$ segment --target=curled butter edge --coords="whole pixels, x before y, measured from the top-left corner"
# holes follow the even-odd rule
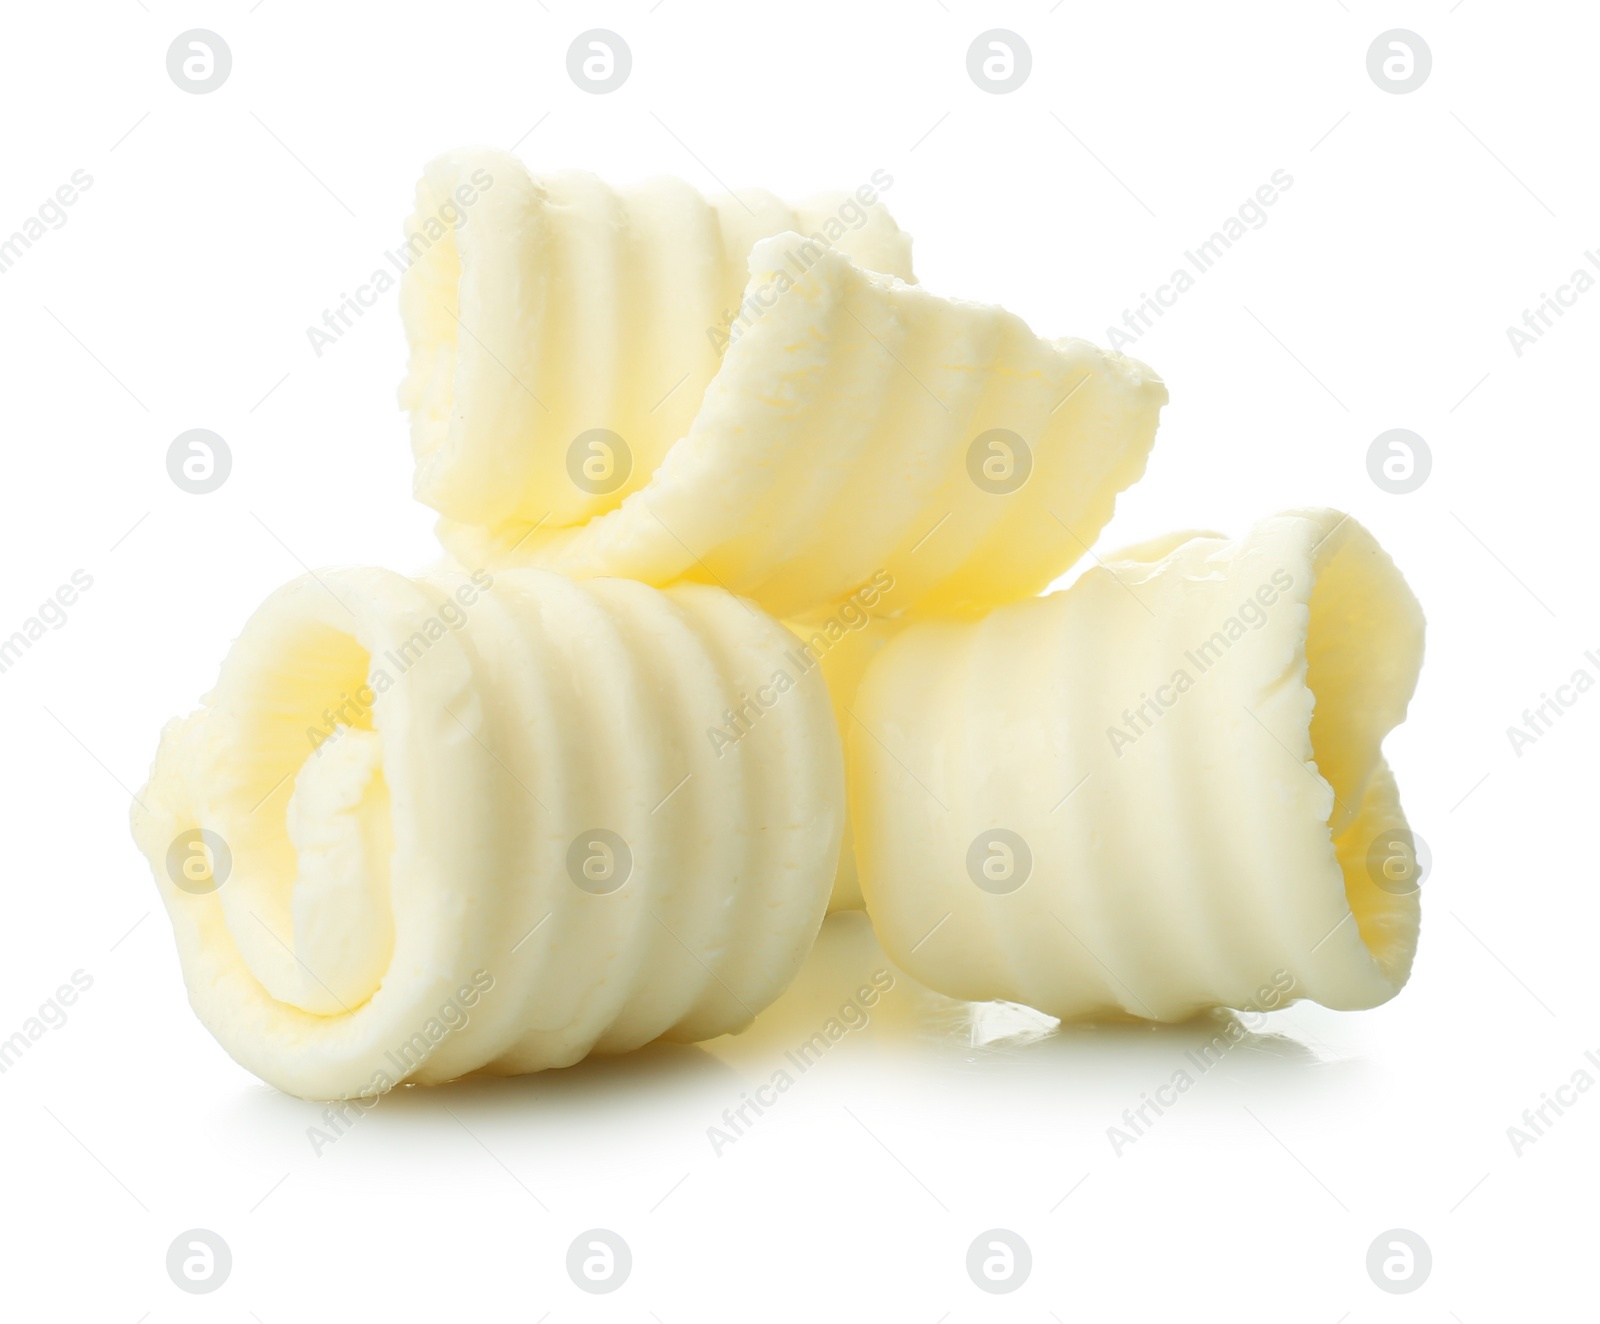
[[[168,726],[132,822],[171,919],[192,1007],[233,1058],[280,1090],[310,1098],[373,1096],[403,1081],[434,1084],[473,1071],[523,1074],[660,1039],[698,1040],[741,1029],[787,985],[812,945],[837,865],[843,812],[842,753],[821,678],[805,675],[735,748],[719,751],[709,731],[737,694],[763,683],[797,641],[775,621],[722,591],[689,584],[665,592],[622,580],[576,583],[538,569],[417,579],[367,569],[322,571],[281,588],[251,617],[199,711]]]
[[[848,739],[849,790],[862,891],[885,950],[914,977],[955,998],[1016,1001],[1068,1020],[1121,1015],[1172,1022],[1211,1006],[1254,1007],[1263,988],[1344,1010],[1376,1006],[1408,980],[1421,924],[1415,871],[1392,882],[1380,866],[1411,839],[1381,741],[1404,716],[1421,668],[1423,613],[1391,559],[1361,525],[1337,512],[1311,509],[1269,518],[1239,542],[1204,535],[1174,539],[1090,569],[1066,591],[1000,608],[979,622],[929,621],[909,625],[866,670]]]

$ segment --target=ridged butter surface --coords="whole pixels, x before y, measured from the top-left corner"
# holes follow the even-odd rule
[[[862,892],[885,950],[918,979],[955,998],[1016,1001],[1067,1019],[1125,1015],[1170,1022],[1215,1005],[1258,1009],[1303,997],[1340,1009],[1368,1008],[1393,996],[1408,978],[1420,924],[1416,885],[1390,886],[1385,870],[1404,849],[1406,823],[1380,742],[1403,717],[1422,661],[1423,615],[1397,569],[1364,528],[1333,511],[1306,511],[1270,518],[1239,542],[1195,534],[1106,559],[1065,591],[998,609],[978,623],[913,623],[870,665],[856,697],[848,743],[853,825]]]
[[[277,1087],[308,1098],[380,1093],[398,1081],[438,1082],[472,1071],[526,1073],[668,1037],[694,1041],[743,1028],[793,977],[819,928],[838,861],[844,806],[840,744],[821,675],[793,667],[794,637],[770,617],[722,590],[689,584],[666,591],[608,578],[578,583],[531,569],[412,580],[381,570],[327,571],[277,591],[247,624],[202,708],[168,726],[133,823],[168,909],[194,1010],[235,1059]],[[217,834],[232,855],[231,871],[214,890],[181,886],[168,860],[175,840],[199,828]],[[742,699],[784,670],[793,682],[732,742],[713,737]]]

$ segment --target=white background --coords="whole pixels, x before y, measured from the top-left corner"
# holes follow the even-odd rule
[[[1505,1130],[1600,1050],[1594,974],[1597,691],[1518,758],[1505,730],[1600,647],[1593,578],[1595,293],[1519,358],[1505,331],[1600,245],[1592,7],[1481,0],[1211,5],[963,2],[318,5],[112,1],[6,7],[0,51],[0,235],[12,231],[79,168],[95,183],[0,282],[6,432],[0,634],[8,634],[78,568],[94,586],[0,681],[7,870],[0,933],[0,1036],[17,1028],[79,968],[94,986],[0,1081],[6,1316],[114,1321],[420,1319],[480,1306],[502,1319],[1085,1319],[1494,1320],[1592,1317],[1597,1090],[1518,1157]],[[831,922],[802,982],[746,1036],[518,1080],[399,1092],[318,1157],[305,1136],[319,1109],[275,1092],[233,1064],[189,1012],[166,919],[125,823],[165,719],[192,707],[257,601],[305,565],[372,562],[415,571],[433,556],[430,513],[410,500],[406,424],[394,401],[405,350],[392,294],[319,359],[305,333],[395,245],[423,161],[468,142],[512,147],[537,169],[584,166],[618,182],[654,173],[794,194],[894,175],[885,203],[915,238],[918,276],[933,291],[1005,303],[1043,333],[1097,339],[1279,168],[1295,181],[1270,212],[1136,347],[1172,391],[1147,479],[1123,499],[1106,547],[1187,526],[1241,533],[1264,514],[1310,502],[1349,509],[1389,547],[1429,612],[1428,658],[1410,719],[1388,744],[1412,820],[1434,853],[1414,980],[1390,1006],[1356,1015],[1302,1006],[1275,1015],[1120,1157],[1105,1132],[1217,1028],[1059,1030],[1022,1012],[958,1006],[899,983],[874,1014],[720,1157],[705,1133],[881,961],[861,917]],[[627,1238],[634,1273],[614,1296],[581,1294],[563,1268],[572,1237],[599,1225]],[[1033,1277],[1009,1297],[979,1293],[964,1270],[968,1243],[998,1226],[1032,1245]],[[192,426],[227,438],[235,470],[221,491],[192,497],[167,478],[166,446]],[[232,1246],[233,1276],[214,1296],[183,1295],[164,1270],[168,1243],[197,1226]],[[591,26],[623,34],[635,67],[615,94],[584,94],[565,73],[568,43]],[[1368,1244],[1394,1226],[1427,1239],[1434,1272],[1414,1295],[1380,1293],[1364,1270]],[[967,45],[996,25],[1027,39],[1034,72],[1016,93],[990,96],[967,77]],[[1425,436],[1435,463],[1420,491],[1390,496],[1367,477],[1367,446],[1393,426]],[[234,53],[229,82],[198,97],[168,79],[166,48],[188,27],[215,29]],[[1422,89],[1392,96],[1367,76],[1368,45],[1396,26],[1423,34],[1435,63]]]

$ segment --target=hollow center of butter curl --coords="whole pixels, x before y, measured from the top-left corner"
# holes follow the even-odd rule
[[[389,963],[395,936],[389,897],[390,867],[393,845],[388,788],[382,772],[382,738],[376,731],[342,727],[300,768],[286,814],[286,827],[299,863],[291,900],[295,955],[339,1008],[359,1005],[375,992]],[[322,1011],[327,1007],[301,1003],[305,1010]]]
[[[379,697],[367,685],[370,655],[352,636],[316,621],[298,622],[253,655],[229,741],[234,763],[245,771],[226,831],[234,854],[234,875],[218,892],[244,963],[274,999],[316,1015],[352,1012],[377,991],[394,952],[395,930],[390,881],[394,843],[383,738],[374,718]]]

